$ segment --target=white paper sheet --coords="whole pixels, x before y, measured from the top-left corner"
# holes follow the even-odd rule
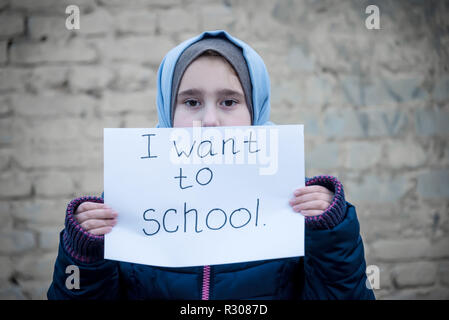
[[[288,202],[296,188],[304,186],[304,138],[302,125],[284,125],[278,126],[226,127],[204,128],[168,128],[104,129],[104,201],[119,213],[118,222],[113,231],[105,236],[105,258],[109,259],[157,266],[178,267],[221,264],[298,256],[304,255],[304,216],[294,212]]]

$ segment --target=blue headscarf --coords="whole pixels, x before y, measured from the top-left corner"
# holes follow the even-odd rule
[[[157,98],[158,121],[157,128],[168,128],[172,127],[171,118],[171,93],[173,75],[177,61],[184,50],[194,43],[206,37],[224,37],[242,49],[244,57],[248,66],[252,87],[253,121],[253,125],[273,125],[269,120],[270,114],[270,79],[265,65],[262,59],[255,50],[242,41],[229,35],[226,31],[220,30],[208,31],[204,32],[200,35],[185,41],[169,51],[163,59],[160,65],[157,76],[158,80],[157,89],[158,87]]]

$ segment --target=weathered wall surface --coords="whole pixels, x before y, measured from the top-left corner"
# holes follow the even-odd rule
[[[279,124],[304,123],[306,132],[306,175],[331,174],[337,176],[345,186],[347,200],[357,207],[368,265],[377,265],[380,270],[380,289],[375,290],[377,298],[449,298],[449,3],[445,1],[252,1],[98,0],[0,0],[0,217],[0,298],[25,299],[40,299],[45,297],[51,278],[67,202],[74,197],[101,193],[103,186],[102,132],[104,127],[150,127],[156,124],[155,92],[157,68],[164,54],[176,44],[207,29],[224,29],[253,46],[265,60],[271,76],[272,86],[272,120]],[[65,27],[65,7],[75,3],[81,10],[81,29],[69,31]],[[380,8],[380,30],[367,30],[365,9],[372,3]]]

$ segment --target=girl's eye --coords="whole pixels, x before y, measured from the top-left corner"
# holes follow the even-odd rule
[[[200,104],[198,100],[190,99],[188,101],[187,99],[184,103],[189,107],[196,107],[200,105],[198,104]]]
[[[230,107],[234,106],[237,102],[236,101],[231,99],[226,99],[228,100],[224,100],[222,103],[222,105],[224,105],[226,107]]]

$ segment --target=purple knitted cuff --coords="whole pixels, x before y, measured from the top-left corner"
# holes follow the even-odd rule
[[[65,221],[65,229],[63,235],[63,243],[65,250],[69,253],[71,257],[79,262],[86,263],[92,263],[104,258],[104,236],[99,236],[91,234],[83,229],[75,219],[74,214],[78,206],[85,201],[100,203],[104,203],[101,197],[87,196],[74,199],[68,204]]]
[[[346,210],[346,204],[343,187],[340,181],[338,181],[335,177],[331,176],[317,176],[310,179],[306,179],[306,186],[317,185],[325,187],[329,190],[334,193],[334,196],[331,205],[321,214],[317,216],[309,217],[305,217],[305,223],[307,228],[312,229],[331,229],[336,226],[345,218]]]

